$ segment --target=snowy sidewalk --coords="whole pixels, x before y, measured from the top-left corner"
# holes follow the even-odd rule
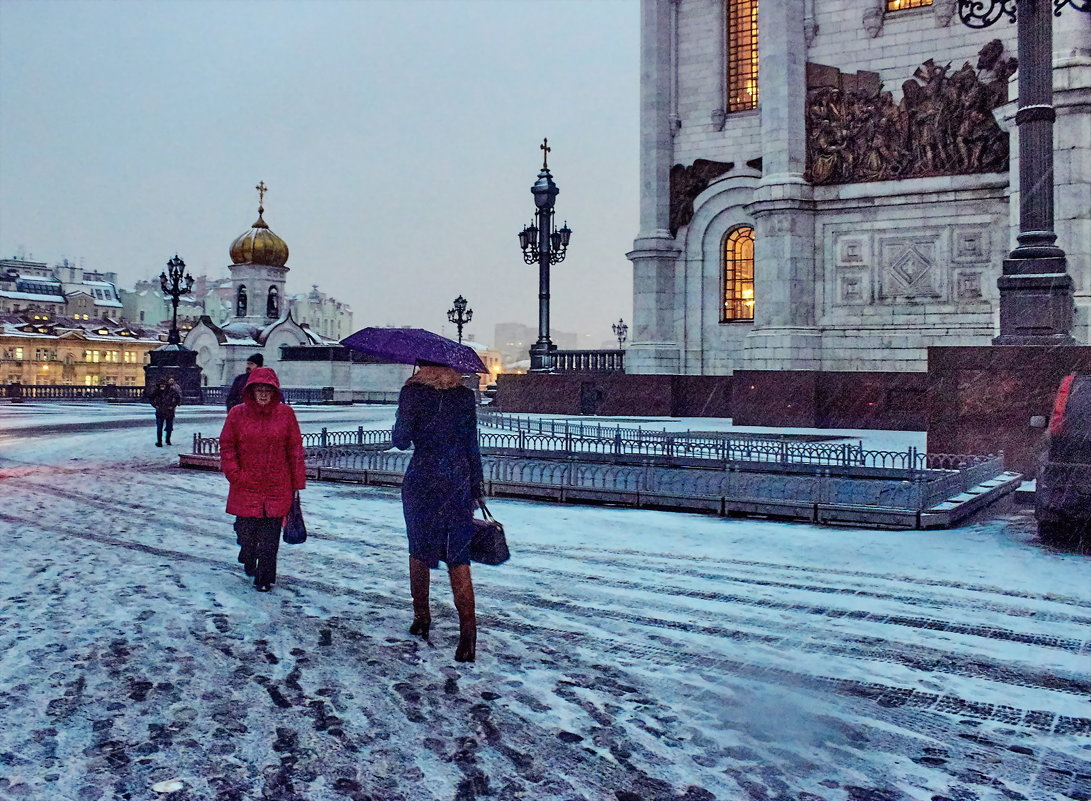
[[[253,592],[236,561],[221,475],[177,469],[175,451],[153,447],[153,424],[114,428],[110,411],[55,411],[47,422],[88,421],[89,433],[18,433],[7,406],[0,406],[0,538],[0,799],[110,799],[331,801],[372,799],[703,800],[895,801],[1091,798],[1091,560],[1037,548],[1026,512],[941,533],[856,530],[645,511],[495,501],[489,505],[507,527],[514,559],[500,568],[474,566],[481,627],[477,663],[455,666],[457,622],[443,575],[434,573],[432,645],[412,638],[401,505],[394,491],[316,482],[303,493],[312,540],[300,547],[282,546],[279,584],[268,596]],[[379,426],[389,409],[298,409],[305,430]],[[182,408],[175,442],[219,432],[215,416]],[[152,784],[179,779],[184,790],[156,796]]]

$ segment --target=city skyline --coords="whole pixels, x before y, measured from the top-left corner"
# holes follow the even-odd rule
[[[482,0],[343,3],[145,3],[137,16],[129,4],[45,4],[13,0],[0,9],[0,181],[8,190],[0,201],[0,257],[24,256],[52,264],[66,258],[91,270],[116,272],[122,288],[156,276],[177,251],[194,275],[226,276],[229,244],[257,218],[259,180],[268,186],[264,219],[290,246],[288,289],[299,294],[314,285],[352,307],[357,326],[394,324],[443,329],[452,299],[460,294],[469,299],[478,337],[513,319],[533,326],[537,318],[537,269],[523,264],[516,236],[535,208],[529,190],[541,165],[540,140],[550,137],[550,166],[561,189],[557,216],[575,231],[569,258],[553,272],[552,326],[609,340],[609,324],[631,311],[631,268],[624,256],[637,230],[638,6],[632,1],[521,3]],[[548,39],[551,56],[543,59],[534,32]]]

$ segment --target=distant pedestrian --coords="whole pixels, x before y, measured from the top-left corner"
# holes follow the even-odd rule
[[[466,662],[475,660],[477,634],[474,592],[469,563],[469,547],[473,529],[473,508],[483,500],[483,477],[476,421],[474,392],[462,385],[461,375],[449,366],[422,364],[401,390],[392,444],[399,449],[415,448],[402,485],[403,510],[408,534],[410,586],[415,616],[409,632],[427,638],[431,621],[429,603],[430,569],[437,568],[440,561],[446,562],[460,625],[460,636],[454,660]]]
[[[159,378],[148,397],[149,403],[155,408],[156,424],[156,447],[163,447],[164,432],[166,439],[166,445],[172,445],[171,439],[176,409],[182,400],[181,393],[173,379]]]
[[[226,406],[228,413],[235,406],[243,402],[243,391],[246,385],[250,373],[253,369],[263,366],[264,359],[263,354],[257,353],[247,359],[245,372],[238,375],[234,380],[226,396]]]
[[[240,550],[237,560],[243,564],[246,575],[255,577],[254,586],[260,592],[268,592],[276,581],[277,558],[283,518],[288,514],[295,492],[306,487],[302,437],[294,411],[281,401],[279,379],[273,369],[255,366],[242,393],[243,401],[229,412],[220,436],[221,469],[230,483],[226,512],[237,516],[234,526]]]

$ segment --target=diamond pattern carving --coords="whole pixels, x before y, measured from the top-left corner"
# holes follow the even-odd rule
[[[890,268],[891,273],[902,281],[906,289],[912,289],[917,282],[926,276],[927,272],[931,269],[931,264],[913,248],[909,248],[902,255]]]
[[[936,240],[933,235],[888,238],[882,242],[879,276],[880,285],[879,292],[880,300],[912,300],[940,298],[944,293],[941,287],[946,283],[936,266],[935,256]]]

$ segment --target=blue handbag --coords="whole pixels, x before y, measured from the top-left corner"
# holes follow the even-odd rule
[[[301,508],[299,491],[294,494],[289,513],[284,517],[283,540],[286,544],[303,544],[307,538],[307,532]]]

